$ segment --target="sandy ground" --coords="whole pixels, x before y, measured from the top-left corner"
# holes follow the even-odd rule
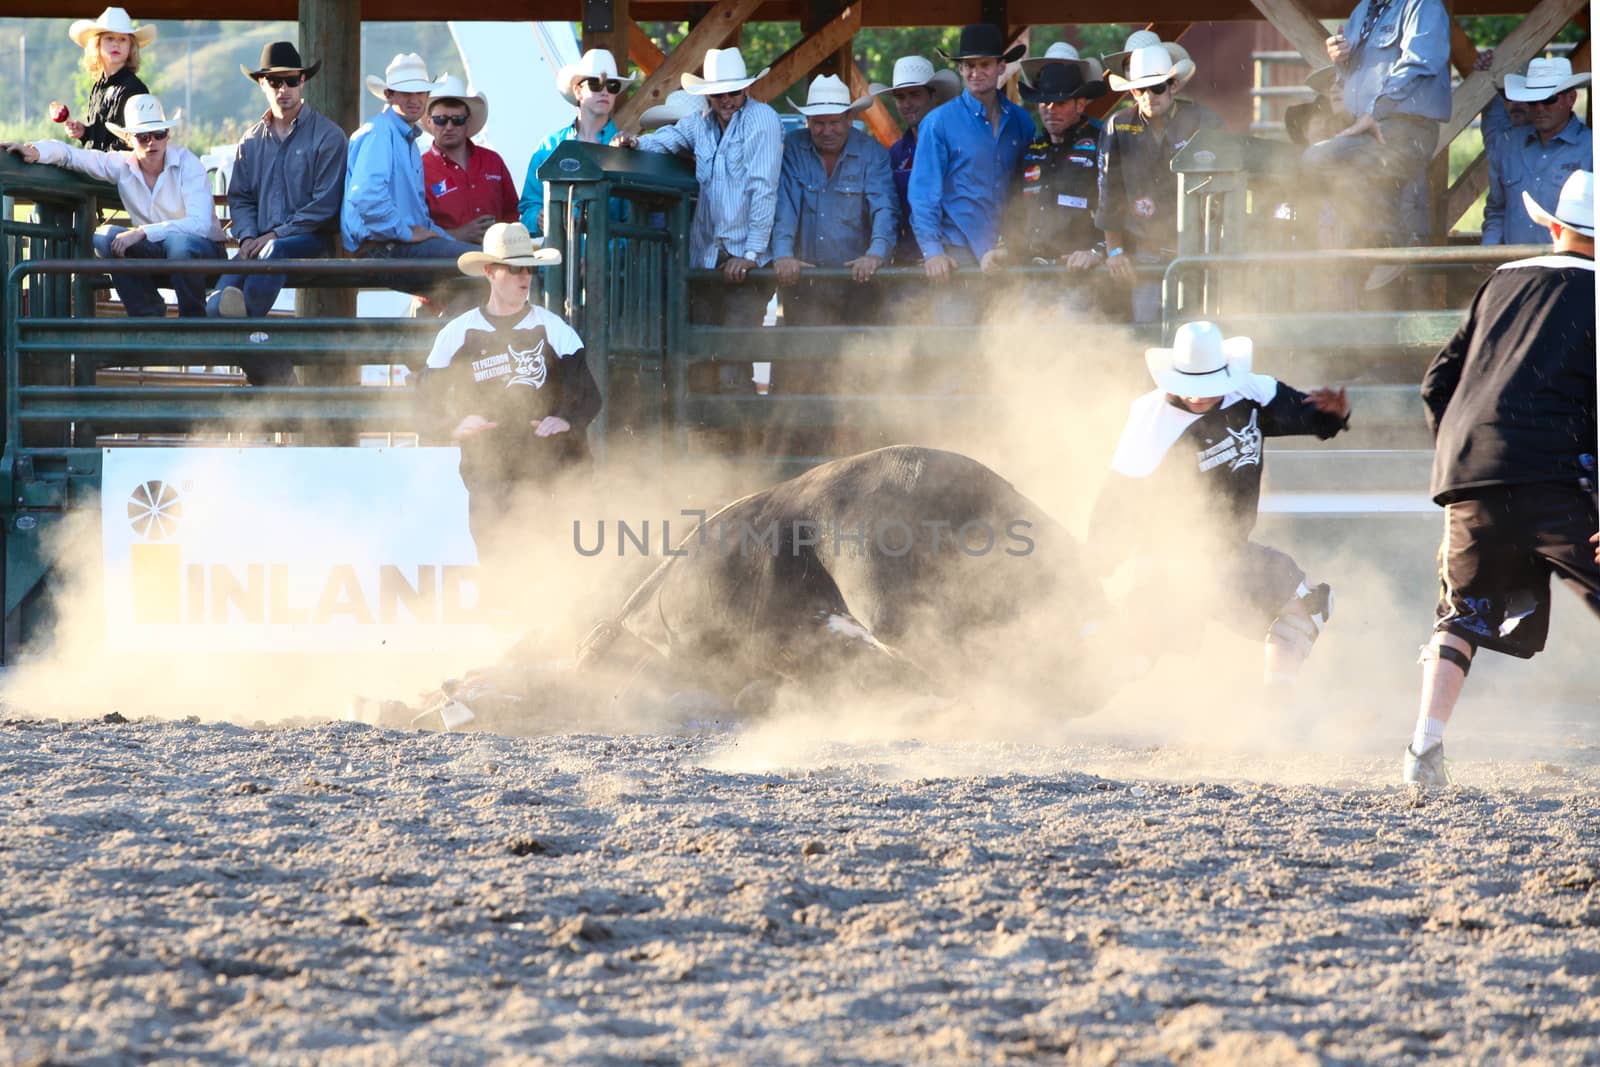
[[[1600,756],[1591,707],[1574,708],[1557,742],[1513,754],[1491,725],[1463,735],[1455,790],[1428,795],[1394,787],[1393,736],[1319,752],[1151,743],[1120,727],[1089,727],[1061,745],[907,740],[844,744],[761,727],[678,736],[512,738],[478,734],[407,734],[351,723],[250,727],[222,722],[0,719],[0,1055],[4,1064],[189,1062],[312,1063],[872,1064],[1063,1063],[1239,1064],[1600,1061]]]

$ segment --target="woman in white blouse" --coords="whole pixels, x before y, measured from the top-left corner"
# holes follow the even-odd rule
[[[169,143],[173,123],[167,120],[159,99],[145,93],[128,99],[125,109],[126,125],[106,124],[129,145],[130,151],[104,152],[75,148],[54,140],[34,143],[0,143],[0,148],[16,153],[27,162],[62,166],[116,185],[133,227],[107,227],[93,236],[96,254],[108,258],[224,259],[223,233],[218,223],[204,166],[190,150]],[[168,279],[152,275],[125,274],[112,270],[112,279],[130,317],[162,317],[167,304],[158,292],[158,282],[167,282],[176,292],[181,317],[204,317],[207,276],[177,273]]]

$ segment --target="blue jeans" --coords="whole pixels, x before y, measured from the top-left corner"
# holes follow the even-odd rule
[[[1310,179],[1320,183],[1330,197],[1346,228],[1344,247],[1402,247],[1414,244],[1427,232],[1426,170],[1440,136],[1440,122],[1400,113],[1379,122],[1383,143],[1368,135],[1331,138],[1305,148],[1301,158]]]
[[[358,257],[371,259],[390,258],[402,259],[419,258],[440,258],[455,259],[464,253],[482,251],[481,245],[474,245],[451,238],[439,236],[415,243],[397,242],[382,242],[368,246],[357,253]],[[398,278],[385,282],[390,288],[434,299],[438,297],[435,283],[413,278]]]
[[[163,283],[175,289],[180,317],[204,317],[208,277],[200,274],[176,274],[169,276],[124,274],[111,269],[112,281],[122,299],[127,315],[131,317],[163,317],[167,307],[158,290]],[[223,259],[223,248],[211,239],[175,233],[162,241],[146,239],[128,247],[125,259]],[[92,237],[96,254],[103,258],[115,259],[111,244],[116,235],[126,231],[121,227],[113,227]]]
[[[247,316],[253,318],[264,317],[271,308],[285,284],[285,276],[270,274],[228,274],[218,280],[216,290],[235,286],[243,292]],[[323,258],[332,255],[333,241],[332,236],[316,234],[296,234],[276,238],[265,245],[256,258],[261,260]],[[207,315],[217,316],[218,294],[214,292],[207,304]]]

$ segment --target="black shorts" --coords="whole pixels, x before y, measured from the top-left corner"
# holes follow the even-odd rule
[[[1539,483],[1478,490],[1473,497],[1446,505],[1444,537],[1439,550],[1441,589],[1434,630],[1451,633],[1471,644],[1521,658],[1530,658],[1544,648],[1549,626],[1551,574],[1567,581],[1596,615],[1600,617],[1600,568],[1589,540],[1598,527],[1594,496],[1576,484]]]
[[[1149,636],[1159,643],[1192,642],[1191,628],[1205,620],[1213,621],[1236,634],[1252,640],[1264,639],[1284,605],[1295,596],[1307,576],[1292,557],[1274,548],[1250,541],[1223,550],[1207,558],[1201,573],[1172,571],[1163,575],[1162,580],[1137,588],[1130,596],[1127,610],[1152,621]]]

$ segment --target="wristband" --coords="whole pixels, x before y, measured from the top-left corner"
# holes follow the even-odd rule
[[[1109,259],[1123,254],[1124,249],[1120,247],[1111,249],[1106,252],[1106,257]]]

